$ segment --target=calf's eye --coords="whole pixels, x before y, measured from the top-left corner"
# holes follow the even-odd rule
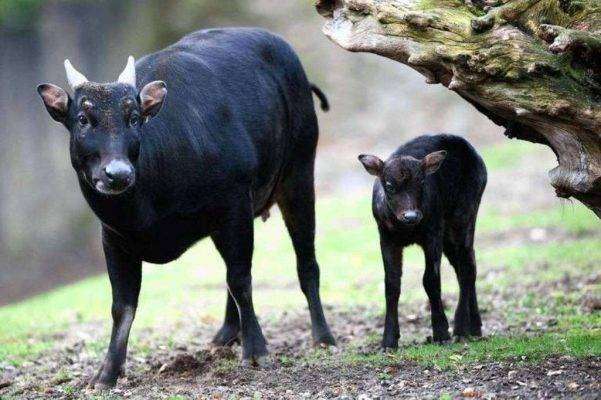
[[[385,182],[384,186],[386,191],[389,193],[394,193],[395,189],[393,184],[389,182]]]
[[[84,126],[88,124],[89,123],[88,119],[84,114],[80,114],[78,117],[78,121],[81,126]]]
[[[139,117],[136,115],[132,115],[129,122],[130,124],[130,126],[136,126],[139,122]]]

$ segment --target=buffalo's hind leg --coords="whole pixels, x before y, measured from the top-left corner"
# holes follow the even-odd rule
[[[226,279],[229,293],[237,306],[242,337],[243,364],[260,364],[263,356],[267,355],[266,343],[255,314],[252,298],[251,269],[253,246],[253,216],[250,196],[242,197],[239,203],[231,207],[220,229],[211,236],[216,247],[226,264]],[[229,317],[233,318],[235,313],[231,312]]]
[[[227,295],[227,300],[224,323],[215,336],[212,341],[213,344],[217,346],[230,346],[236,343],[240,343],[240,319],[237,306],[233,297],[228,290]]]
[[[301,289],[307,300],[311,319],[313,340],[316,344],[329,345],[335,345],[335,340],[330,331],[323,312],[319,291],[320,270],[316,260],[314,243],[315,237],[315,201],[313,171],[313,162],[306,166],[294,168],[291,174],[282,183],[277,202],[292,240],[297,260],[297,271]]]

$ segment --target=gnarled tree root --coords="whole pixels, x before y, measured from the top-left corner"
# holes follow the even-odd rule
[[[601,3],[597,0],[440,0],[435,2],[427,0],[317,0],[316,6],[319,13],[328,19],[323,30],[329,38],[347,50],[375,53],[410,66],[425,76],[427,83],[441,83],[468,101],[497,124],[505,127],[507,136],[545,144],[555,152],[559,165],[548,174],[558,196],[577,198],[601,216],[601,34]]]

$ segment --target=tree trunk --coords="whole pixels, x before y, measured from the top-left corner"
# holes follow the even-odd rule
[[[560,164],[549,173],[551,183],[560,197],[576,197],[601,217],[601,0],[317,0],[316,7],[319,13],[328,19],[323,30],[330,39],[349,51],[372,52],[408,65],[424,75],[427,83],[440,83],[457,93],[496,123],[505,127],[507,136],[544,144],[552,148]]]

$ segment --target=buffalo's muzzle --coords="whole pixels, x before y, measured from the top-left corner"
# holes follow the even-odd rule
[[[103,177],[95,183],[95,188],[99,191],[105,194],[117,194],[121,193],[134,184],[135,176],[135,172],[133,166],[129,161],[118,159],[115,160],[112,160],[102,168]]]
[[[408,210],[410,211],[405,211],[403,212],[399,215],[397,217],[399,220],[401,222],[408,225],[413,225],[418,224],[421,220],[423,216],[421,212],[417,210]]]

